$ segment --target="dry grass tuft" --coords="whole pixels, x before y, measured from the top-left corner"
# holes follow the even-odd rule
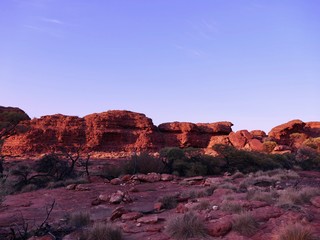
[[[252,236],[258,229],[258,225],[257,221],[253,218],[251,214],[247,212],[244,212],[240,214],[235,216],[234,219],[233,226],[233,230],[234,230],[238,232],[242,235],[247,236]]]
[[[72,213],[69,217],[69,224],[73,227],[77,228],[81,228],[90,224],[90,217],[89,213],[85,212],[75,212],[77,213]]]
[[[220,205],[221,210],[231,213],[239,213],[243,212],[244,209],[243,208],[241,204],[236,203],[232,202],[224,201],[223,203],[222,201],[221,207]]]
[[[207,234],[207,230],[204,223],[203,222],[199,217],[192,212],[188,212],[184,214],[171,219],[168,223],[166,230],[166,231],[169,235],[175,239],[184,239],[201,237],[205,237]]]
[[[164,209],[172,209],[176,207],[178,203],[177,201],[177,197],[174,195],[167,195],[169,196],[164,196],[160,198],[159,199],[158,201],[162,203]]]
[[[300,224],[290,224],[292,225],[287,225],[287,226],[283,228],[273,236],[273,240],[316,240],[310,229],[310,228],[303,226]]]
[[[320,194],[320,190],[318,188],[306,187],[303,189],[298,190],[293,188],[288,188],[280,193],[279,202],[278,200],[278,205],[295,205],[293,204],[301,205],[307,203],[309,203],[312,197]]]
[[[120,228],[109,223],[107,224],[95,224],[88,232],[84,234],[81,239],[86,240],[122,240],[123,238],[123,236]]]

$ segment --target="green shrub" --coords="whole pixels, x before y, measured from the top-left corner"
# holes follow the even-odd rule
[[[320,154],[317,150],[307,146],[302,146],[304,147],[299,148],[296,154],[296,158],[297,164],[305,170],[320,170]]]
[[[313,234],[310,228],[305,226],[303,226],[300,224],[290,224],[288,225],[287,225],[278,232],[275,233],[273,237],[273,240],[315,240],[317,239]]]
[[[288,168],[292,167],[292,163],[293,159],[292,155],[288,154],[287,155],[271,154],[266,154],[266,153],[242,150],[237,149],[231,146],[219,144],[217,144],[212,147],[226,163],[224,170],[230,172],[240,171],[244,173],[255,172],[255,171],[264,170],[264,171],[279,168]]]
[[[175,217],[170,220],[169,220],[168,224],[166,228],[166,232],[172,237],[175,239],[185,239],[190,238],[205,237],[207,234],[207,230],[203,221],[196,215],[192,212],[187,212],[187,213]]]
[[[253,218],[251,214],[247,212],[244,212],[240,214],[235,216],[233,221],[233,225],[232,229],[238,232],[242,235],[250,237],[251,236],[258,230],[258,225],[257,221]]]

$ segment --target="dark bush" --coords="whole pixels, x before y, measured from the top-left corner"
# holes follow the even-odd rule
[[[225,167],[225,171],[234,172],[237,170],[245,173],[252,172],[260,170],[270,170],[278,168],[287,168],[291,166],[290,162],[290,158],[287,156],[276,155],[263,153],[259,152],[253,152],[243,150],[239,150],[231,146],[218,144],[213,146],[213,149],[224,159],[226,163]]]
[[[295,157],[296,161],[297,164],[305,170],[320,170],[320,154],[316,149],[306,146],[302,146],[304,147],[299,148],[297,152]]]
[[[70,168],[67,162],[67,161],[61,159],[55,154],[48,154],[50,155],[46,155],[37,162],[36,167],[36,171],[42,173],[44,173],[53,178],[56,180],[61,180],[66,178],[67,177],[72,177],[69,175],[70,169]]]
[[[159,158],[152,156],[148,153],[144,152],[139,155],[133,155],[125,167],[125,173],[131,174],[140,173],[145,174],[153,172],[159,173],[163,173],[165,165],[164,164]]]

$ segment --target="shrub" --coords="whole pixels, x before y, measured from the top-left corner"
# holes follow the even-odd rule
[[[62,180],[68,177],[72,177],[71,172],[70,166],[69,166],[67,161],[60,159],[57,154],[48,154],[50,155],[46,155],[39,160],[36,165],[36,171],[42,173],[43,173],[51,177],[55,180],[58,181],[58,180]]]
[[[273,239],[274,240],[316,240],[315,236],[313,235],[311,230],[310,229],[310,228],[303,226],[299,224],[290,224],[281,229],[280,231],[274,234]]]
[[[275,192],[263,192],[258,190],[256,191],[248,191],[247,195],[247,199],[250,200],[263,201],[269,204],[270,204],[276,201],[277,197],[277,193]]]
[[[90,217],[89,213],[85,212],[75,212],[77,213],[72,213],[69,217],[69,224],[73,227],[77,228],[81,228],[90,224]]]
[[[320,168],[320,155],[316,150],[312,148],[307,146],[302,146],[304,147],[299,148],[296,154],[296,158],[297,164],[305,170],[319,170]]]
[[[304,188],[299,190],[292,188],[288,188],[280,193],[280,195],[278,205],[282,206],[283,205],[292,205],[296,204],[299,205],[307,203],[309,203],[312,197],[320,194],[320,192],[318,188],[306,187]]]
[[[168,195],[170,196],[164,196],[162,197],[157,201],[161,202],[164,209],[172,209],[176,207],[178,203],[177,202],[177,197],[173,195]]]
[[[231,213],[239,213],[243,212],[244,209],[243,209],[242,205],[238,204],[240,203],[236,203],[227,201],[223,201],[223,202],[220,207],[221,209],[221,210]]]
[[[270,153],[272,152],[275,147],[276,147],[277,143],[273,141],[267,141],[263,142],[263,148],[265,152]]]
[[[103,166],[101,171],[99,174],[99,175],[108,179],[111,179],[116,178],[123,174],[127,171],[131,171],[130,167],[128,167],[129,165],[128,161],[121,163],[114,165],[116,164],[111,164],[107,163],[107,164]]]
[[[88,235],[82,239],[88,240],[122,240],[123,238],[122,232],[121,232],[120,228],[109,223],[107,224],[96,224],[92,227],[86,235]]]
[[[320,137],[316,137],[318,138],[310,138],[306,140],[303,142],[303,146],[306,146],[320,151]]]
[[[269,154],[262,153],[258,152],[251,152],[243,150],[239,150],[231,146],[219,144],[217,144],[212,147],[226,162],[225,170],[230,172],[234,172],[237,170],[246,173],[252,172],[260,170],[269,170],[282,167],[289,167],[289,159],[286,159],[286,157]]]
[[[125,172],[129,174],[133,174],[140,173],[145,174],[153,172],[159,173],[163,173],[165,165],[164,164],[159,158],[152,156],[145,152],[138,155],[133,155],[125,167]]]
[[[200,201],[199,202],[199,203],[192,208],[195,210],[207,210],[211,208],[211,204],[209,200],[202,200]]]
[[[175,239],[182,239],[193,238],[202,237],[206,236],[207,232],[205,225],[201,219],[196,215],[192,212],[188,212],[184,214],[173,218],[169,221],[167,226],[166,231],[169,235]]]
[[[250,213],[246,212],[244,212],[234,217],[233,225],[232,229],[238,232],[242,235],[250,237],[251,236],[256,232],[258,228],[258,224],[256,220],[254,219]]]

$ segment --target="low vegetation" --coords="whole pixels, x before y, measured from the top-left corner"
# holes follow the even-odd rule
[[[110,223],[105,224],[99,223],[101,224],[94,224],[93,227],[86,232],[81,235],[80,240],[121,240],[123,239],[123,235],[121,229],[118,227]]]
[[[90,224],[90,217],[89,213],[85,212],[77,212],[70,214],[68,221],[69,225],[72,227],[77,228],[81,228],[86,226]]]
[[[166,231],[169,235],[175,239],[185,239],[190,238],[205,237],[207,234],[207,230],[204,223],[195,213],[191,212],[186,213],[173,218],[169,221],[167,226]]]
[[[315,240],[317,239],[313,234],[310,228],[302,225],[300,224],[289,224],[281,229],[280,231],[275,233],[273,237],[273,240]]]
[[[232,229],[238,232],[242,235],[250,237],[251,236],[258,230],[258,224],[257,222],[252,216],[249,212],[244,212],[240,214],[235,216],[234,218],[233,225]]]

